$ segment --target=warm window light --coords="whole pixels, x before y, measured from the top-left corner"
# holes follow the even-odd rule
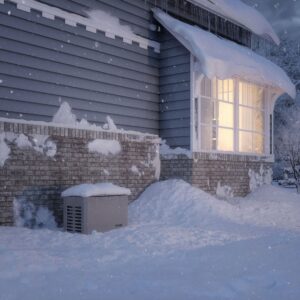
[[[233,140],[234,136],[233,134],[233,130],[221,128],[219,128],[218,131],[218,139],[217,150],[222,151],[233,151]]]
[[[234,150],[245,153],[264,154],[264,134],[265,130],[264,125],[265,120],[264,103],[264,89],[260,86],[239,80],[229,79],[222,80],[218,79],[209,80],[208,78],[203,78],[201,85],[201,114],[200,118],[201,128],[201,149],[207,151],[215,150],[218,151],[233,152]],[[235,135],[237,136],[236,140],[237,144],[235,146]]]
[[[229,103],[231,104],[227,103],[219,102],[218,105],[219,110],[218,115],[218,126],[224,127],[228,127],[233,128],[234,124],[234,109],[233,104]]]
[[[239,151],[241,152],[262,154],[264,150],[264,92],[262,87],[252,84],[245,82],[240,81],[239,84]]]

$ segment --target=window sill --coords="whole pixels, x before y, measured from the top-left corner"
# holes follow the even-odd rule
[[[242,153],[238,152],[238,153],[233,152],[211,151],[210,152],[204,151],[194,151],[192,156],[194,160],[195,159],[216,160],[242,161],[253,161],[266,162],[273,163],[274,161],[274,155],[257,154],[249,153]]]

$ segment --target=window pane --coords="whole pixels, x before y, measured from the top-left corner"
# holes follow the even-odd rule
[[[236,146],[240,152],[247,153],[264,154],[264,132],[265,128],[264,95],[264,88],[257,85],[242,81],[238,81],[239,97],[239,103],[235,102],[235,89],[234,85],[235,81],[231,79],[220,80],[216,78],[212,80],[203,77],[201,84],[201,95],[199,103],[200,107],[195,107],[195,114],[198,116],[201,110],[200,120],[201,126],[195,123],[195,131],[201,131],[201,150],[206,151],[216,150],[229,152],[235,150],[234,139],[234,130],[238,131],[239,142]],[[238,128],[234,128],[235,124],[235,104],[238,111]]]
[[[263,109],[264,100],[264,90],[262,87],[252,84],[244,82],[239,82],[239,102],[240,104],[261,109]]]
[[[240,131],[239,134],[239,151],[241,152],[245,152],[249,153],[253,152],[252,149],[252,133]]]
[[[202,98],[201,101],[201,123],[206,124],[211,124],[213,119],[213,107],[211,99]]]
[[[241,129],[248,130],[252,130],[252,109],[244,107],[239,107],[239,128]]]
[[[201,150],[208,151],[212,150],[212,146],[213,134],[212,127],[210,126],[203,126],[202,124],[201,129]]]
[[[232,80],[228,80],[229,82],[229,87],[228,96],[229,94],[228,99],[231,103],[232,102],[234,101],[234,81]]]
[[[239,82],[239,103],[243,105],[251,106],[251,102],[248,100],[250,92],[248,84],[243,82]]]
[[[263,103],[264,95],[263,89],[264,88],[253,85],[254,90],[253,93],[253,105],[258,108],[261,109],[265,108],[263,107],[264,101]]]
[[[257,110],[253,110],[253,130],[257,132],[264,133],[264,113],[261,111]]]
[[[245,105],[246,99],[246,97],[247,93],[246,95],[244,88],[245,90],[245,86],[243,82],[239,82],[239,104],[241,104]]]
[[[213,96],[219,100],[231,102],[233,102],[234,98],[234,83],[233,79],[229,79],[223,80],[215,79],[213,85]]]
[[[202,96],[211,97],[211,80],[209,78],[205,77],[204,77],[201,82],[201,94]]]
[[[264,137],[263,135],[250,132],[246,132],[240,131],[239,134],[239,151],[242,152],[250,153],[263,154],[264,152]]]
[[[257,153],[258,154],[262,154],[264,151],[264,139],[263,135],[259,134],[255,134],[254,132],[253,137],[253,152]]]
[[[258,110],[245,107],[239,107],[239,128],[245,130],[249,130],[264,133],[264,113]]]
[[[224,100],[223,84],[223,81],[221,80],[217,80],[217,92],[218,90],[217,99],[220,100]]]
[[[233,104],[229,103],[219,102],[218,105],[219,109],[218,116],[218,125],[224,127],[228,127],[233,128],[234,118],[234,109]]]
[[[233,135],[234,137],[233,130],[230,129],[218,128],[217,146],[217,150],[222,151],[233,151],[234,147],[233,145],[234,143]]]

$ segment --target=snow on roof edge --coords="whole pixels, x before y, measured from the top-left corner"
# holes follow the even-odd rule
[[[252,32],[269,40],[272,40],[276,45],[280,45],[280,40],[278,36],[274,30],[271,25],[263,15],[259,11],[243,2],[238,0],[186,0],[197,6],[207,9],[212,12],[232,21],[237,24],[242,26],[252,31]]]
[[[280,67],[263,57],[255,53],[250,49],[239,45],[233,42],[221,38],[198,27],[187,24],[172,17],[165,13],[160,9],[154,7],[153,11],[155,18],[182,44],[198,59],[198,71],[201,71],[206,76],[210,78],[217,77],[221,79],[239,77],[243,79],[254,83],[261,84],[273,87],[279,90],[282,94],[286,92],[293,98],[297,97],[295,87],[285,72]]]

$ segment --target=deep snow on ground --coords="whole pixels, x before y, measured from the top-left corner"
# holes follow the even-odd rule
[[[130,223],[128,227],[101,234],[83,235],[46,230],[33,230],[22,228],[0,228],[0,299],[28,299],[32,300],[57,299],[140,299],[144,300],[175,299],[273,299],[300,299],[300,197],[292,190],[287,190],[274,186],[264,186],[244,199],[219,200],[179,180],[171,180],[157,183],[149,187],[139,199],[130,206],[129,213]]]

